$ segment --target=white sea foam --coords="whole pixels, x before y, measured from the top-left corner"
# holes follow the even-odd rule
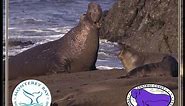
[[[14,27],[9,27],[8,30],[16,30],[18,28]]]
[[[104,70],[117,69],[124,69],[121,67],[113,67],[107,66],[103,65],[105,66],[97,66],[97,69]]]
[[[66,27],[58,28],[59,27],[55,28],[47,28],[48,30],[52,30],[56,32],[61,32],[59,33],[63,32],[61,33],[66,33],[73,27],[71,26],[64,26]]]
[[[64,36],[64,34],[60,34],[58,35],[50,35],[42,37],[40,36],[15,36],[17,37],[13,36],[9,36],[10,39],[20,39],[18,38],[27,39],[35,39],[39,38],[40,39],[53,38],[55,39],[56,37],[56,39]]]

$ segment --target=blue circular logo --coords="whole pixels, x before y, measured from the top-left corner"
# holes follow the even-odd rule
[[[50,106],[51,102],[51,95],[49,90],[45,84],[40,81],[36,80],[26,80],[17,85],[13,92],[12,97],[12,102],[13,106]]]
[[[127,97],[127,102],[128,106],[173,106],[174,102],[174,95],[167,87],[157,84],[146,84],[142,85],[135,87],[128,92]]]

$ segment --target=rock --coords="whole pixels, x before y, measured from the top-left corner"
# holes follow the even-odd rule
[[[35,44],[31,41],[23,41],[13,40],[9,40],[8,45],[10,47],[15,46],[19,46],[23,47],[24,46],[32,45]]]
[[[104,38],[110,40],[108,41],[112,41],[119,42],[117,41],[123,42],[128,45],[141,52],[146,51],[162,53],[177,53],[178,51],[178,1],[176,0],[167,0],[163,1],[159,0],[118,0],[109,11],[102,21],[102,26],[100,29],[100,34],[101,38]]]

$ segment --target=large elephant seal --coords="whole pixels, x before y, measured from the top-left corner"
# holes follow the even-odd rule
[[[82,15],[80,21],[78,25],[70,30],[65,36],[57,40],[53,41],[40,45],[39,45],[19,54],[11,58],[9,58],[9,79],[13,79],[18,77],[22,77],[40,75],[46,74],[52,72],[76,72],[90,70],[94,70],[96,69],[95,65],[97,58],[97,54],[99,46],[99,42],[98,29],[97,25],[100,19],[102,14],[102,11],[101,6],[93,2],[88,4],[88,9],[86,13],[87,14]]]
[[[121,78],[125,78],[140,77],[152,77],[150,76],[154,77],[163,76],[178,77],[178,64],[177,60],[173,57],[169,55],[167,56],[165,56],[161,62],[146,64],[142,66],[140,66],[134,69],[129,72],[124,76],[118,77]]]
[[[133,48],[123,43],[119,42],[118,44],[120,45],[121,50],[119,54],[118,53],[118,57],[121,61],[123,65],[123,66],[127,72],[129,72],[137,67],[147,64],[152,63],[158,62],[162,61],[163,57],[167,56],[168,54],[161,53],[157,53],[143,52],[139,52]],[[177,56],[173,54],[173,55],[176,59]]]

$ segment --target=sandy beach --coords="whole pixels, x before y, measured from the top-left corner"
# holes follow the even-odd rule
[[[47,85],[51,93],[52,97],[52,105],[57,106],[127,106],[126,101],[126,96],[130,89],[136,86],[136,85],[148,83],[154,83],[161,84],[169,88],[174,93],[175,97],[175,102],[174,106],[177,106],[178,99],[177,94],[178,96],[178,78],[166,77],[160,77],[156,78],[152,77],[125,79],[127,78],[119,79],[117,78],[119,77],[126,74],[125,71],[114,69],[112,70],[102,70],[90,71],[74,73],[58,74],[54,74],[50,75],[33,77],[21,79],[11,80],[9,83],[9,104],[12,105],[11,102],[11,95],[16,85],[22,81],[28,79],[36,79],[41,81]]]

